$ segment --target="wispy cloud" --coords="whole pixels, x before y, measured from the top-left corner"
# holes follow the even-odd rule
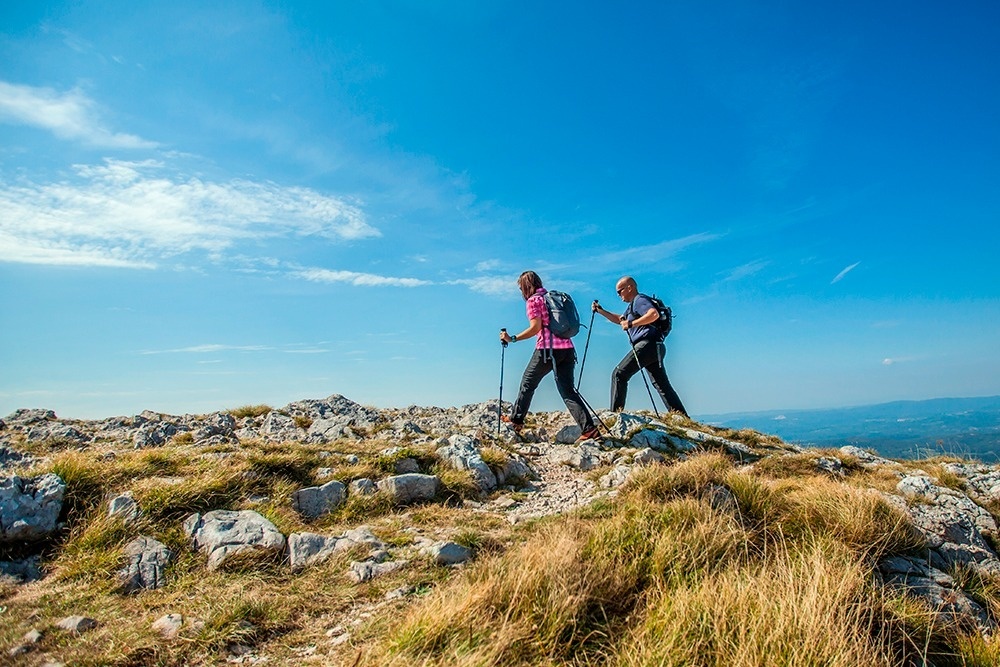
[[[434,284],[430,281],[413,278],[404,278],[342,270],[333,270],[317,268],[297,270],[292,275],[314,282],[339,283],[346,283],[351,285],[368,287],[377,286],[416,287]]]
[[[723,279],[723,282],[734,282],[756,274],[768,266],[771,262],[764,260],[755,260],[755,261],[747,263],[729,270]]]
[[[219,183],[173,174],[161,163],[152,161],[132,162],[109,160],[100,165],[78,165],[76,181],[45,184],[0,184],[0,261],[23,263],[153,268],[161,259],[196,250],[204,251],[217,259],[236,242],[300,236],[317,236],[335,240],[355,240],[381,236],[379,230],[369,225],[357,201],[324,195],[309,189],[236,179]]]
[[[692,246],[710,242],[722,238],[721,234],[705,232],[669,240],[654,244],[630,248],[623,250],[610,252],[598,255],[591,261],[602,265],[633,266],[662,261],[676,255],[685,249]]]
[[[862,263],[859,261],[846,267],[836,275],[833,279],[830,284],[834,284],[838,282],[843,279],[846,275]]]
[[[107,128],[101,119],[97,104],[77,88],[64,93],[48,88],[27,86],[0,81],[0,120],[10,123],[37,127],[51,132],[57,137],[97,147],[128,149],[144,149],[155,148],[157,144],[134,135],[115,132]]]
[[[204,344],[200,345],[179,348],[160,350],[148,350],[140,353],[145,355],[158,354],[191,353],[197,354],[206,353],[214,353],[231,351],[244,352],[255,352],[272,350],[272,347],[260,345],[236,345],[214,344]]]

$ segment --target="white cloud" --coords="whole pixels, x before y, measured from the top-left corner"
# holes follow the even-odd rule
[[[315,282],[337,283],[338,282],[367,287],[374,286],[416,287],[434,284],[433,282],[414,278],[406,278],[392,277],[373,274],[342,270],[332,270],[316,268],[311,268],[293,272],[293,275]]]
[[[33,126],[49,131],[59,138],[78,141],[88,145],[108,148],[141,149],[155,148],[157,144],[134,135],[112,132],[100,120],[96,103],[77,88],[63,94],[52,89],[21,85],[0,81],[0,119],[10,123]]]
[[[357,203],[299,187],[286,187],[237,179],[221,183],[170,174],[164,165],[155,161],[131,162],[109,160],[100,165],[78,165],[76,181],[45,184],[0,185],[0,261],[29,263],[150,268],[161,258],[198,250],[218,256],[237,242],[296,236],[316,236],[339,240],[355,240],[381,236],[379,231],[367,223],[365,215]]]
[[[835,284],[841,280],[851,271],[858,266],[861,262],[860,261],[846,267],[839,273],[835,276],[831,282],[831,284]]]
[[[917,357],[906,357],[888,358],[888,357],[882,360],[882,365],[887,366],[895,365],[895,364],[915,361]]]
[[[455,285],[462,285],[466,286],[473,291],[492,296],[507,297],[520,296],[517,286],[517,276],[509,275],[507,276],[486,276],[468,279],[461,279],[449,281],[448,284]]]
[[[476,264],[475,269],[478,272],[484,272],[494,270],[501,266],[501,261],[497,259],[483,260]]]

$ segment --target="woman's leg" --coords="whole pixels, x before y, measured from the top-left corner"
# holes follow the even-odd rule
[[[522,377],[519,392],[512,409],[511,421],[515,424],[523,424],[535,391],[540,382],[551,369],[551,365],[547,358],[543,362],[541,350],[536,349],[530,359]]]

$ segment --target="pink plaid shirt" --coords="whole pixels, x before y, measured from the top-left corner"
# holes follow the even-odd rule
[[[528,319],[534,319],[541,318],[543,327],[537,335],[536,349],[572,349],[574,346],[571,339],[566,339],[555,336],[548,330],[549,316],[543,297],[547,290],[539,288],[536,293],[526,300],[526,311]]]

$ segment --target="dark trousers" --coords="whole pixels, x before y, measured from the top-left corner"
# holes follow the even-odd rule
[[[518,395],[513,407],[511,419],[513,423],[523,424],[535,391],[543,378],[555,368],[555,381],[559,393],[576,423],[585,432],[594,428],[594,423],[590,414],[585,408],[583,399],[574,386],[574,378],[576,358],[575,350],[571,348],[547,350],[536,349],[524,371]]]
[[[687,416],[687,413],[679,397],[671,385],[664,366],[665,347],[663,343],[650,340],[642,340],[635,344],[634,351],[630,350],[613,371],[611,393],[611,411],[621,411],[625,406],[628,382],[641,368],[646,370],[653,385],[660,395],[669,410],[675,410]]]

